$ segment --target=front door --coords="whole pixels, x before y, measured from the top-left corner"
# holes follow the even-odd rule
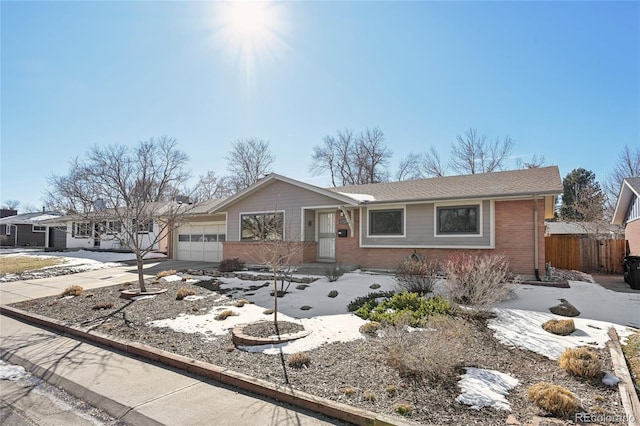
[[[335,261],[335,256],[336,222],[335,212],[320,212],[318,215],[318,261],[326,261],[330,262]]]

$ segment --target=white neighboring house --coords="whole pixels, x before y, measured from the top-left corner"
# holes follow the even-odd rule
[[[120,240],[116,237],[120,235],[121,224],[115,220],[107,220],[96,222],[92,222],[85,219],[72,216],[64,216],[56,220],[56,223],[66,231],[66,248],[96,249],[105,250],[130,250],[127,246],[122,244]],[[140,242],[140,246],[145,247],[149,246],[156,238],[160,231],[161,227],[157,220],[151,220],[139,225],[137,236]],[[161,237],[152,247],[152,251],[167,251],[167,237]]]

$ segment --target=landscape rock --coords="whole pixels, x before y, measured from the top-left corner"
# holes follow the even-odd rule
[[[580,315],[580,311],[574,306],[565,299],[560,299],[561,304],[548,308],[551,312],[557,315],[568,317],[575,317]]]

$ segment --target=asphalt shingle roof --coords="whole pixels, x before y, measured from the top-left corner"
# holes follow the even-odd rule
[[[371,202],[381,202],[431,200],[445,200],[492,197],[531,195],[554,195],[562,193],[563,189],[562,180],[557,166],[467,175],[439,177],[406,181],[337,187],[327,189],[347,195],[354,194],[356,199],[362,199],[361,195],[367,195],[371,197]]]

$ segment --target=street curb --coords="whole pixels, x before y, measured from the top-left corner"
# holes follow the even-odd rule
[[[628,426],[640,426],[640,402],[633,383],[619,340],[618,334],[614,328],[610,328],[608,333],[610,340],[608,343],[611,355],[613,367],[613,374],[620,379],[618,387],[622,402],[627,418]]]
[[[336,419],[363,426],[415,425],[415,423],[351,406],[296,390],[284,385],[279,385],[256,378],[222,367],[199,361],[136,342],[130,342],[70,326],[60,321],[7,306],[0,306],[0,313],[17,319],[105,346],[129,354],[154,361],[263,396]],[[4,358],[8,355],[21,362],[16,363],[24,366],[23,362],[30,366],[28,370],[48,381],[51,376],[61,387],[68,386],[82,389],[82,397],[89,395],[94,399],[88,400],[113,415],[127,411],[126,416],[139,415],[140,419],[129,418],[135,425],[156,425],[160,424],[128,407],[97,394],[82,386],[69,381],[4,349],[0,349],[3,358],[11,362],[11,358]]]

